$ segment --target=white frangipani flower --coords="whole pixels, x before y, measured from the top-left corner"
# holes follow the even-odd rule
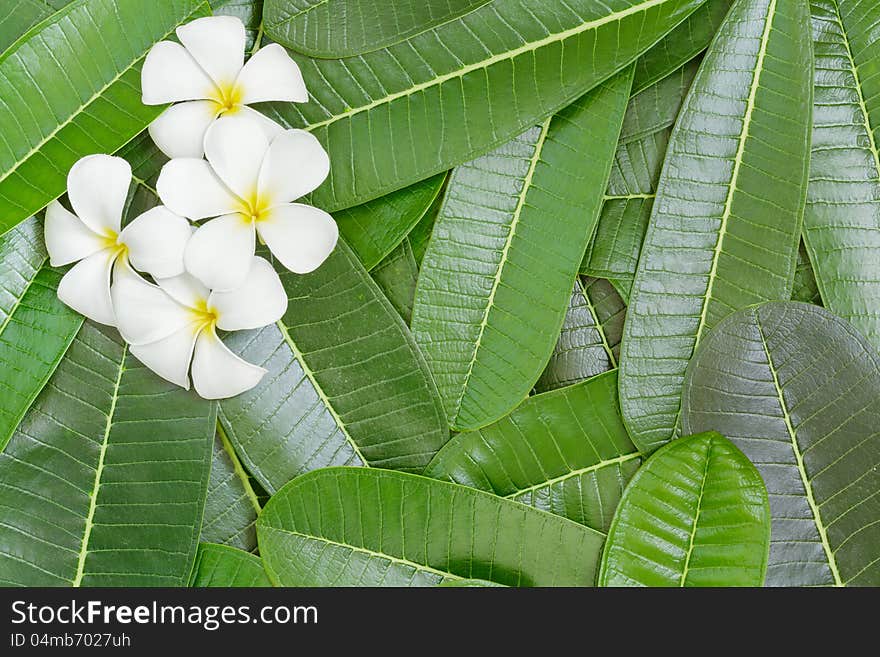
[[[194,388],[202,398],[219,399],[237,395],[256,386],[267,371],[242,359],[227,348],[217,335],[217,329],[232,331],[259,328],[279,320],[287,309],[287,297],[276,272],[266,260],[252,256],[253,261],[243,285],[230,292],[210,291],[189,274],[158,280],[158,285],[151,284],[127,267],[122,268],[113,284],[112,293],[120,333],[131,345],[131,353],[159,376],[186,389],[190,388],[190,370]]]
[[[308,273],[319,267],[334,249],[338,239],[338,227],[330,214],[311,206],[291,202],[317,188],[329,174],[329,157],[315,137],[306,131],[293,129],[280,133],[270,142],[257,124],[244,117],[224,117],[212,124],[205,136],[206,159],[175,158],[164,165],[157,183],[157,190],[163,203],[173,211],[194,220],[216,217],[198,228],[187,246],[185,260],[186,270],[211,289],[226,290],[237,288],[248,274],[255,248],[255,232],[284,266],[295,273]]]
[[[92,155],[81,159],[72,167],[68,175],[68,195],[74,214],[55,201],[47,208],[44,226],[44,234],[51,266],[61,266],[77,262],[63,277],[58,288],[58,297],[66,304],[90,319],[103,324],[116,325],[110,290],[114,267],[119,260],[156,277],[172,277],[184,272],[184,249],[193,232],[189,222],[162,206],[150,209],[121,229],[122,215],[132,176],[130,165],[122,158],[105,155]]]
[[[179,103],[168,109],[150,125],[149,132],[157,146],[169,157],[202,157],[204,133],[214,120],[222,115],[244,114],[258,123],[270,138],[283,130],[279,125],[247,105],[268,101],[307,102],[308,96],[300,70],[282,46],[275,44],[262,47],[244,64],[246,35],[244,26],[239,18],[224,16],[199,18],[176,29],[181,44],[169,41],[159,41],[148,53],[142,71],[142,101],[148,105]]]

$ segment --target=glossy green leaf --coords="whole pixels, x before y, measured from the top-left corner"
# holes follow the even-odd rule
[[[584,280],[577,278],[560,335],[549,361],[535,387],[536,392],[543,392],[575,384],[617,367],[620,340],[625,316],[625,305],[613,286],[606,280],[593,278]]]
[[[798,260],[795,274],[791,300],[815,304],[820,306],[823,305],[821,297],[816,280],[813,267],[808,255],[802,243],[798,253]]]
[[[403,242],[387,257],[372,270],[371,275],[391,303],[403,319],[405,323],[409,324],[411,320],[417,280],[418,276],[418,265],[416,261],[408,238],[404,238]]]
[[[380,198],[352,208],[334,213],[334,218],[339,226],[340,232],[368,270],[372,269],[395,249],[431,207],[441,190],[446,177],[444,173]]]
[[[364,465],[420,472],[449,437],[439,397],[426,365],[405,324],[348,247],[341,241],[332,255],[318,270],[305,276],[283,271],[281,277],[290,300],[286,315],[277,326],[231,334],[226,340],[229,346],[247,360],[269,370],[261,383],[250,391],[221,403],[221,418],[229,438],[249,472],[271,493],[298,475],[317,468],[335,465]]]
[[[362,54],[392,45],[470,12],[493,0],[395,0],[391,8],[386,0],[266,0],[264,12],[266,31],[275,40],[294,50],[316,57],[335,59]]]
[[[426,476],[454,482],[483,490],[547,511],[601,531],[606,531],[625,486],[639,467],[640,456],[626,433],[618,409],[616,372],[608,372],[580,384],[531,397],[506,417],[478,431],[459,434],[439,452],[425,472]]]
[[[825,307],[851,322],[876,348],[880,348],[880,147],[880,83],[876,71],[880,48],[876,27],[880,19],[880,4],[851,0],[811,0],[815,57],[814,131],[808,202],[804,220],[804,237]]]
[[[565,11],[547,0],[496,0],[472,12],[394,46],[358,57],[330,60],[295,55],[313,100],[307,104],[274,104],[265,111],[285,125],[308,129],[327,147],[332,163],[330,178],[312,197],[313,203],[331,212],[371,200],[456,166],[505,143],[565,107],[626,66],[696,9],[704,0],[615,0],[612,6],[592,0],[567,0]]]
[[[269,501],[257,522],[260,551],[271,582],[284,586],[429,586],[453,579],[483,579],[515,586],[587,586],[593,583],[604,535],[577,523],[474,489],[404,473],[362,468],[332,468],[309,473],[288,484]]]
[[[229,546],[202,542],[199,546],[198,555],[190,584],[191,587],[240,587],[247,588],[272,586],[264,569],[260,558],[249,553]]]
[[[505,587],[505,585],[485,580],[477,579],[461,579],[457,580],[445,580],[436,585],[437,587],[446,588],[466,588]]]
[[[0,584],[26,586],[186,586],[195,558],[209,476],[215,421],[215,405],[158,378],[130,355],[115,331],[85,323],[66,356],[0,456]]]
[[[54,371],[82,324],[82,317],[69,309],[58,300],[56,291],[61,275],[57,270],[48,266],[48,257],[43,243],[42,224],[35,218],[31,218],[0,237],[0,452],[4,447],[29,407]]]
[[[767,492],[760,475],[750,461],[728,440],[717,433],[709,432],[673,441],[652,455],[632,479],[617,507],[603,554],[599,579],[600,586],[656,586],[663,587],[762,586],[765,578],[770,536],[770,514]]]
[[[410,243],[417,266],[420,268],[438,216],[445,198],[445,189],[448,182],[448,175],[443,189],[434,202],[422,218],[413,228],[407,236]]]
[[[412,322],[413,332],[434,372],[451,427],[458,430],[479,428],[503,416],[525,397],[540,376],[558,338],[575,274],[597,219],[631,84],[631,69],[610,80],[557,115],[495,151],[454,171],[420,271]]]
[[[806,192],[812,100],[811,47],[807,1],[739,0],[733,7],[701,67],[672,134],[630,298],[621,349],[620,390],[623,415],[634,442],[645,453],[652,451],[674,436],[680,417],[681,393],[686,366],[701,338],[731,311],[765,300],[790,300]]]
[[[99,152],[112,153],[145,128],[164,108],[142,105],[140,89],[140,68],[144,57],[155,42],[173,33],[176,25],[209,12],[207,0],[133,0],[121,3],[111,0],[77,0],[35,28],[29,37],[0,55],[0,133],[5,137],[0,142],[0,235],[36,212],[64,191],[68,169],[83,155]]]
[[[633,93],[628,104],[622,127],[619,141],[621,145],[644,138],[674,125],[686,96],[690,89],[701,63],[702,57],[696,57],[656,83],[637,93]]]
[[[683,426],[685,431],[717,430],[725,433],[759,468],[770,494],[773,527],[767,582],[772,585],[880,585],[880,494],[880,357],[872,346],[845,321],[820,308],[807,304],[787,302],[766,304],[738,312],[719,324],[702,344],[688,370],[683,399]]]
[[[32,27],[41,21],[45,19],[71,2],[71,0],[6,0],[0,12],[0,54],[12,45]]]
[[[719,29],[734,0],[707,0],[700,8],[637,61],[634,83],[634,91],[640,91],[659,81],[707,48]]]
[[[217,434],[213,443],[213,452],[211,470],[200,537],[201,542],[226,545],[250,552],[256,550],[256,536],[255,523],[261,507],[247,474],[222,428],[218,427]]]

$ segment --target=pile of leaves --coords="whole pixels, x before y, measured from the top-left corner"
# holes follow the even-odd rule
[[[29,586],[616,585],[880,585],[880,22],[880,4],[856,0],[214,0],[14,0],[0,24],[0,584]],[[312,98],[307,104],[267,103],[258,108],[283,126],[311,131],[331,156],[331,177],[307,201],[334,213],[342,236],[335,252],[316,272],[301,276],[278,267],[290,306],[278,324],[225,337],[230,349],[269,372],[255,389],[217,404],[161,380],[136,360],[116,331],[81,319],[55,296],[62,271],[49,266],[42,240],[41,210],[64,191],[66,172],[84,154],[116,152],[134,165],[127,217],[156,205],[155,179],[166,160],[143,130],[165,108],[140,103],[140,67],[148,50],[178,25],[212,12],[244,19],[252,52],[270,41],[284,45],[300,66]]]

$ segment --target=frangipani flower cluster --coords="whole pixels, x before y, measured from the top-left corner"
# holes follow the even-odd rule
[[[318,268],[335,248],[339,233],[332,216],[317,208],[292,202],[317,188],[329,174],[329,157],[316,139],[304,130],[286,130],[247,105],[268,100],[306,102],[307,95],[300,71],[284,49],[276,45],[265,46],[244,63],[245,31],[240,19],[225,17],[201,18],[176,30],[181,43],[158,42],[146,57],[142,78],[143,101],[147,104],[174,102],[148,130],[159,148],[172,158],[161,170],[156,187],[161,204],[121,226],[132,175],[131,167],[123,158],[92,154],[78,161],[68,173],[68,195],[72,212],[55,200],[46,210],[45,240],[52,266],[75,264],[61,280],[57,294],[63,302],[96,322],[117,327],[135,357],[163,378],[210,399],[231,397],[257,385],[266,371],[239,358],[223,344],[217,332],[255,329],[278,321],[287,310],[287,298],[276,270],[266,259],[254,255],[257,236],[282,266],[301,275]]]

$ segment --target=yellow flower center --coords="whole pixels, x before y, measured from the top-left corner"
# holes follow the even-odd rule
[[[239,200],[239,212],[243,219],[247,223],[264,221],[269,218],[269,209],[271,206],[270,198],[266,195],[260,195],[255,188],[251,193]]]
[[[102,238],[103,248],[114,250],[116,257],[128,257],[129,248],[124,243],[119,241],[119,234],[112,230],[106,229]]]
[[[191,310],[193,317],[193,322],[196,333],[206,329],[211,330],[215,329],[218,319],[218,314],[216,309],[208,306],[207,299],[199,299]]]
[[[229,115],[233,114],[239,110],[243,96],[242,90],[234,83],[225,83],[217,86],[211,91],[209,98],[217,104],[217,115]]]

